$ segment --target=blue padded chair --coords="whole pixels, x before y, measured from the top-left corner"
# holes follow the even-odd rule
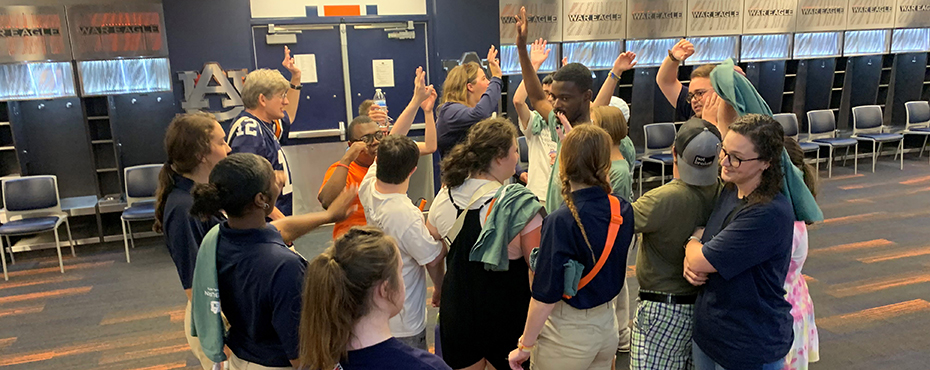
[[[832,168],[835,149],[840,148],[846,148],[846,153],[844,156],[844,166],[849,153],[849,147],[854,148],[854,174],[857,174],[857,159],[858,153],[857,140],[852,138],[840,138],[836,137],[836,128],[835,117],[833,111],[829,109],[823,110],[813,110],[807,112],[808,122],[808,140],[822,147],[826,147],[829,149],[828,166],[828,177],[832,177]]]
[[[673,164],[673,158],[671,150],[677,131],[674,123],[656,123],[644,125],[644,134],[645,148],[641,159],[643,163],[647,162],[660,164],[661,169],[661,183],[664,184],[665,178],[665,166]],[[643,176],[643,170],[640,166],[639,183],[640,192],[642,192]]]
[[[873,150],[872,157],[872,172],[875,173],[876,161],[882,149],[882,144],[898,142],[898,149],[895,154],[895,158],[901,155],[900,164],[900,169],[903,170],[903,135],[892,133],[886,133],[883,123],[883,119],[882,108],[877,105],[867,105],[852,108],[853,118],[853,132],[852,137],[860,141],[871,142]]]
[[[46,175],[4,179],[0,184],[2,188],[3,202],[9,222],[0,226],[0,233],[6,241],[6,246],[10,248],[11,260],[13,257],[10,236],[31,235],[49,231],[54,233],[60,269],[64,273],[58,229],[63,222],[66,226],[71,253],[75,256],[74,245],[67,214],[62,211],[56,176]],[[6,261],[3,243],[0,243],[0,256],[5,280],[8,280]]]
[[[902,134],[905,135],[922,135],[925,139],[919,153],[919,157],[921,157],[930,137],[930,103],[927,101],[913,101],[905,103],[905,105],[907,118],[906,127]]]
[[[528,152],[528,147],[525,135],[518,137],[518,148],[520,156],[520,163],[529,163]]]
[[[126,187],[126,194],[127,206],[124,210],[121,216],[121,222],[123,230],[124,241],[127,263],[130,263],[129,246],[131,242],[134,249],[134,242],[130,223],[134,221],[155,220],[155,196],[158,183],[158,176],[163,165],[159,164],[152,165],[143,165],[124,168],[124,176]]]
[[[815,174],[819,174],[819,165],[820,159],[819,155],[820,149],[819,145],[809,142],[803,142],[799,140],[799,123],[796,114],[792,113],[783,113],[779,114],[776,114],[772,117],[781,124],[785,132],[785,136],[793,139],[798,142],[802,150],[805,154],[811,152],[817,153],[815,163],[816,170]]]

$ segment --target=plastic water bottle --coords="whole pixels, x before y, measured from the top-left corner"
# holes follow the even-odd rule
[[[374,104],[375,104],[379,106],[384,110],[386,111],[387,109],[386,99],[385,95],[380,88],[376,89],[375,88],[375,93],[373,98]]]

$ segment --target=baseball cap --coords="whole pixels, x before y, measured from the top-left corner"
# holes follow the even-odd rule
[[[721,136],[718,129],[712,124],[702,119],[695,117],[684,123],[676,135],[674,146],[678,156],[678,169],[681,180],[690,185],[701,186],[711,185],[716,182],[719,174],[719,164],[717,158],[721,141]]]

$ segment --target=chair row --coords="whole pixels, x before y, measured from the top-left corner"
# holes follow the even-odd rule
[[[72,256],[75,256],[74,245],[67,213],[62,210],[56,175],[43,175],[41,176],[28,176],[3,179],[0,183],[3,205],[8,222],[0,225],[0,234],[6,243],[0,242],[0,260],[5,280],[8,280],[6,257],[6,251],[8,247],[11,263],[16,263],[10,237],[14,236],[33,235],[50,231],[54,234],[60,270],[64,274],[59,228],[63,223],[66,228]],[[130,263],[129,248],[131,242],[134,247],[130,222],[155,219],[154,199],[158,183],[158,176],[162,164],[127,167],[124,171],[127,205],[122,214],[121,219],[127,263]]]
[[[799,125],[797,117],[794,113],[775,114],[774,118],[784,127],[785,135],[799,141],[800,146],[805,153],[814,152],[816,156],[814,162],[819,174],[820,148],[828,148],[828,177],[832,177],[832,168],[835,150],[845,148],[844,167],[851,147],[854,151],[854,174],[858,169],[858,142],[867,142],[872,144],[872,172],[875,172],[875,164],[884,144],[896,143],[895,159],[900,156],[900,169],[903,169],[903,140],[905,135],[922,135],[925,139],[920,151],[919,158],[922,154],[930,136],[930,104],[926,101],[914,101],[905,103],[907,119],[905,130],[898,133],[889,133],[889,127],[883,125],[883,115],[881,106],[875,105],[860,106],[852,108],[853,118],[853,134],[848,138],[838,137],[835,118],[832,109],[807,111],[808,125],[808,135],[804,141],[799,140]],[[660,164],[662,169],[661,174],[662,184],[665,180],[665,166],[672,165],[671,149],[677,131],[674,123],[656,123],[644,125],[645,150],[641,157],[642,161]],[[640,168],[639,180],[640,196],[642,193],[643,173]]]

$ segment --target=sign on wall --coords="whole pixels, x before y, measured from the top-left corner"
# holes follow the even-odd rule
[[[745,0],[743,20],[744,21],[743,32],[745,34],[786,33],[793,33],[796,28],[796,19],[798,4],[798,0]]]
[[[557,0],[501,0],[499,16],[501,44],[514,44],[516,39],[516,16],[519,12],[521,7],[525,6],[528,24],[528,43],[541,37],[549,42],[562,42],[562,3]]]
[[[181,103],[181,107],[188,113],[193,113],[199,111],[205,111],[213,114],[218,121],[222,122],[235,118],[244,108],[243,102],[239,93],[242,87],[243,82],[248,72],[246,69],[224,70],[217,62],[209,62],[204,65],[202,72],[190,71],[179,72],[179,79],[183,82],[184,90],[184,99]],[[209,96],[218,96],[222,98],[221,103],[223,110],[211,106]]]
[[[799,0],[797,15],[797,23],[796,32],[803,32],[832,31],[840,31],[845,30],[847,17],[846,13],[848,0]]]
[[[895,27],[899,28],[912,27],[930,27],[930,0],[898,0],[897,6],[895,10]]]
[[[847,29],[852,30],[894,28],[894,10],[896,0],[849,0],[847,15]]]
[[[685,35],[685,14],[687,10],[687,0],[629,0],[628,10],[630,14],[627,23],[627,37],[631,39],[646,38],[658,38],[679,37]]]
[[[69,6],[67,10],[74,60],[112,59],[124,57],[168,57],[167,43],[164,31],[164,18],[161,4],[136,4],[93,5],[81,5]]]
[[[563,41],[580,41],[613,40],[624,39],[626,36],[627,0],[565,0],[563,4]]]
[[[68,39],[68,31],[65,25],[65,15],[63,7],[49,6],[2,6],[0,10],[0,51],[0,63],[22,62],[29,61],[71,61],[70,43]]]
[[[742,33],[742,17],[743,5],[741,1],[725,0],[688,0],[687,31],[687,36],[702,36],[733,35]]]

